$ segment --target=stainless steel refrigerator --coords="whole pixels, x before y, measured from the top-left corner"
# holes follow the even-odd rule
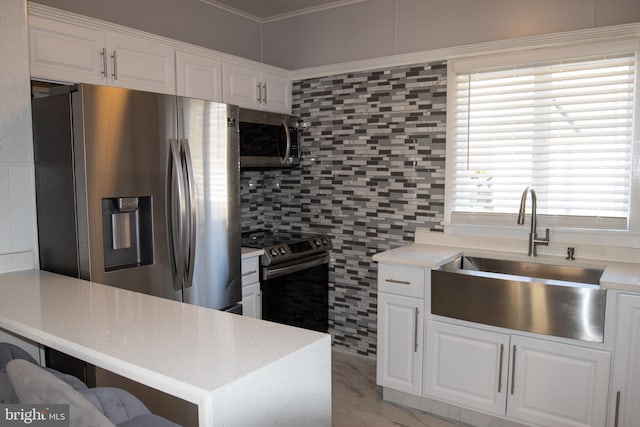
[[[40,268],[118,287],[207,307],[235,312],[241,312],[239,163],[238,150],[238,107],[207,101],[110,87],[82,84],[51,89],[48,96],[34,98],[32,102]]]

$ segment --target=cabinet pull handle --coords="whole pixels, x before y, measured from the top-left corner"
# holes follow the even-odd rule
[[[503,343],[500,346],[499,368],[498,389],[498,393],[501,393],[502,383],[503,363],[504,347]]]
[[[258,103],[262,103],[262,88],[261,83],[258,83],[257,86],[257,91],[258,95],[257,100]]]
[[[244,273],[242,273],[243,278],[245,276],[251,275],[258,272],[256,271],[258,270],[254,270]]]
[[[414,352],[417,352],[418,348],[418,336],[419,316],[419,309],[415,307],[415,314],[414,343]]]
[[[262,88],[263,86],[264,94],[263,101],[266,105],[267,101],[267,84],[265,83],[263,83]]]
[[[407,281],[392,279],[385,279],[386,282],[391,283],[407,285],[409,285],[412,283],[408,281]]]
[[[615,412],[614,423],[614,427],[618,427],[619,423],[619,412],[620,400],[621,392],[619,391],[617,391],[616,396]]]
[[[513,345],[512,360],[512,369],[511,388],[511,392],[512,396],[514,394],[515,386],[515,377],[516,357],[516,345]]]
[[[102,69],[101,74],[105,77],[103,78],[107,78],[108,71],[107,56],[106,48],[104,48],[100,51],[100,55],[102,60]]]
[[[113,71],[112,76],[115,82],[116,79],[117,81],[118,76],[117,75],[117,52],[114,50],[111,56],[111,57],[113,61]]]

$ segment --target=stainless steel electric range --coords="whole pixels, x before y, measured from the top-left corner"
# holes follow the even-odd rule
[[[242,246],[264,249],[265,253],[260,260],[260,279],[262,295],[262,319],[323,332],[328,332],[328,277],[330,254],[332,247],[331,241],[328,235],[266,230],[257,230],[242,234]]]

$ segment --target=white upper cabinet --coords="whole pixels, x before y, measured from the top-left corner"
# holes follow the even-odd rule
[[[287,114],[291,114],[291,81],[286,77],[237,64],[224,62],[223,67],[224,94],[223,96],[224,102],[246,108]]]
[[[107,34],[106,42],[107,62],[110,66],[109,79],[109,84],[115,86],[161,93],[175,94],[175,72],[174,49],[162,44],[129,36]]]
[[[262,72],[263,98],[263,110],[291,114],[291,103],[292,93],[291,82],[289,78],[272,73]]]
[[[29,21],[30,51],[31,77],[66,82],[80,82],[96,84],[106,84],[107,80],[106,59],[102,56],[106,53],[105,38],[104,32],[34,16],[30,16]]]
[[[258,110],[261,108],[261,95],[262,89],[261,76],[260,72],[254,69],[230,63],[223,63],[223,78],[225,82],[223,93],[223,98],[224,102],[240,106],[246,108]]]
[[[31,74],[32,78],[73,83],[83,83],[100,84],[163,93],[175,94],[175,71],[174,48],[165,45],[130,35],[121,35],[31,15],[29,21]]]
[[[177,94],[181,96],[196,98],[219,102],[223,102],[222,89],[222,61],[217,59],[201,55],[189,53],[181,51],[176,51],[176,72]]]
[[[246,108],[287,114],[291,114],[292,87],[287,71],[207,49],[172,40],[87,17],[82,17],[35,3],[29,2],[29,27],[31,78],[68,83],[85,83],[116,86],[131,89],[171,94],[232,104]]]

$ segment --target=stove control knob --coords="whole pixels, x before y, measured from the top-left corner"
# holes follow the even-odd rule
[[[323,237],[322,240],[323,244],[326,245],[329,243],[327,238]]]
[[[270,250],[270,254],[273,256],[278,256],[279,254],[278,250],[276,249],[278,248],[274,248]]]
[[[317,238],[319,239],[315,239],[314,242],[316,246],[322,246],[322,242],[321,239]]]
[[[282,246],[279,249],[280,254],[284,255],[288,252],[287,251],[286,247]]]

